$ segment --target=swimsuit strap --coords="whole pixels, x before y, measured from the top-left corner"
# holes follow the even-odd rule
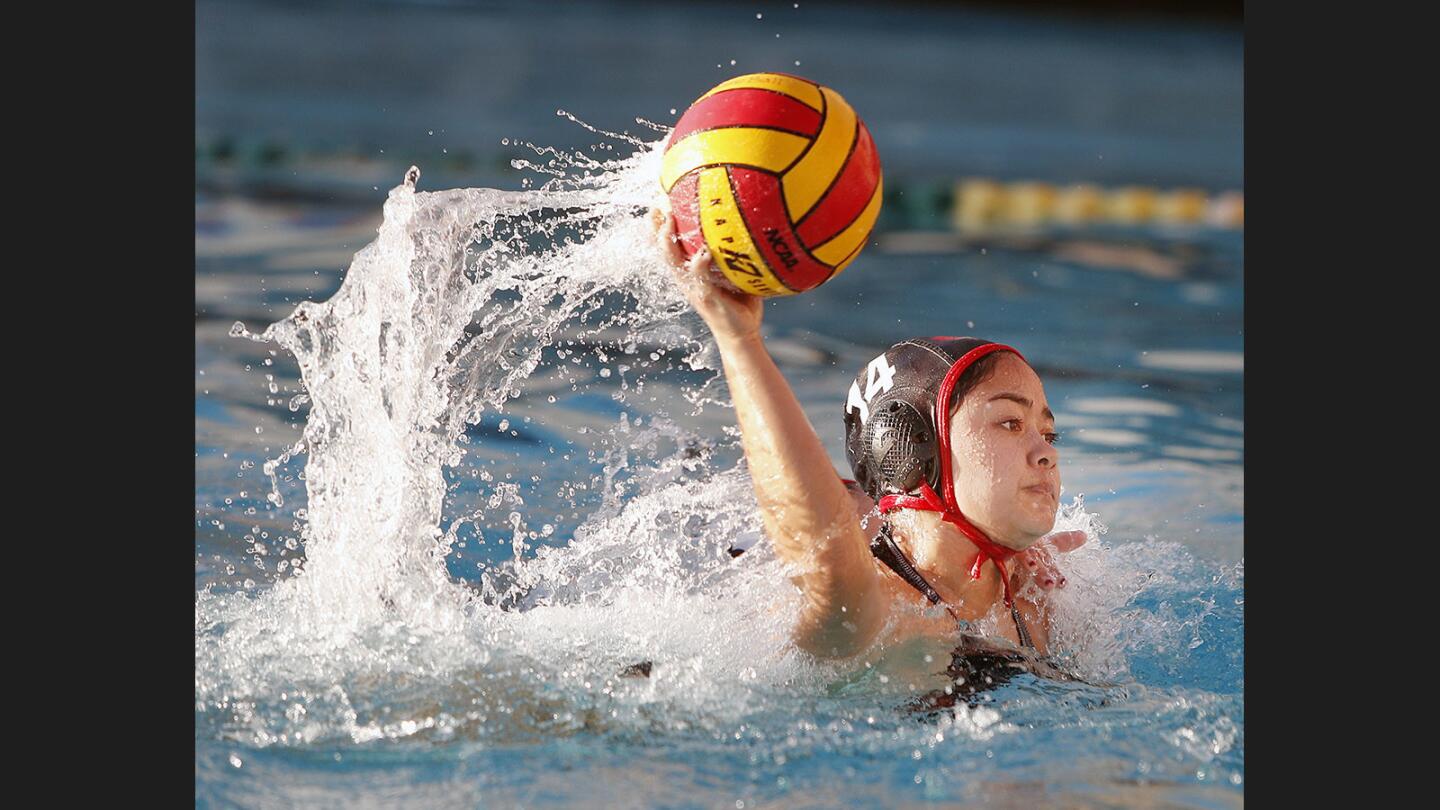
[[[945,601],[923,576],[894,541],[890,524],[887,520],[882,522],[880,530],[870,544],[871,553],[883,562],[909,584],[926,597],[931,604],[941,604]]]

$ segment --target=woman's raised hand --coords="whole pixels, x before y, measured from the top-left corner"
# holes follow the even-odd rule
[[[674,221],[669,212],[660,208],[651,208],[650,215],[658,243],[687,299],[709,327],[717,340],[722,344],[742,341],[759,335],[763,309],[763,298],[725,289],[711,280],[712,269],[710,253],[704,246],[687,261],[674,233]]]

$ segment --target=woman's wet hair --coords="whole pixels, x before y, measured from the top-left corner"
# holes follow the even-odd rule
[[[971,391],[990,378],[993,374],[1002,356],[1009,352],[996,352],[985,356],[976,361],[961,374],[957,380],[951,396],[949,407],[947,413],[949,417],[953,418],[964,398]]]

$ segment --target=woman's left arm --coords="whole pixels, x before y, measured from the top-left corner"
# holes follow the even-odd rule
[[[1065,587],[1067,581],[1056,564],[1054,553],[1069,553],[1084,544],[1087,538],[1083,531],[1073,530],[1053,533],[1044,537],[1038,542],[1016,556],[1017,565],[1015,572],[1021,579],[1030,578],[1043,590],[1049,590],[1056,587]]]
[[[1048,599],[1033,600],[1019,595],[1027,581],[1032,581],[1043,591],[1065,587],[1067,582],[1056,563],[1054,553],[1066,553],[1083,545],[1087,538],[1083,531],[1066,531],[1050,534],[1016,556],[1012,584],[1018,608],[1040,653],[1047,653],[1052,610]]]

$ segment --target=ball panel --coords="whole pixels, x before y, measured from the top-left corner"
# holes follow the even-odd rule
[[[729,174],[743,216],[762,256],[773,273],[790,289],[803,291],[819,285],[833,274],[833,269],[815,259],[796,236],[782,205],[779,179],[771,174],[730,166]]]
[[[692,256],[704,243],[699,212],[698,193],[699,172],[691,172],[676,183],[669,195],[672,213],[675,221],[675,232],[686,256]]]
[[[738,88],[704,98],[687,110],[678,122],[668,141],[672,144],[695,132],[724,127],[752,127],[778,129],[813,138],[819,128],[822,118],[817,111],[795,99],[765,90]]]
[[[776,172],[793,163],[811,142],[810,138],[776,130],[741,127],[733,127],[696,132],[676,142],[663,154],[661,172],[661,186],[668,193],[679,179],[697,168],[722,164],[735,164]]]
[[[867,232],[866,240],[862,240],[852,253],[836,265],[834,273],[838,275],[846,267],[858,256],[868,240],[869,235]]]
[[[699,200],[702,229],[715,266],[737,289],[762,296],[786,295],[793,293],[773,273],[755,244],[748,225],[741,214],[726,167],[719,166],[702,169],[699,173]]]
[[[821,88],[827,103],[824,122],[819,133],[809,147],[793,165],[781,172],[782,182],[786,204],[792,222],[799,222],[812,208],[843,169],[856,136],[856,116],[852,108],[836,93],[828,88]]]
[[[814,248],[811,253],[820,261],[839,267],[843,267],[843,262],[863,246],[879,214],[883,192],[883,182],[877,184],[868,203],[859,216],[839,234],[824,244]]]
[[[819,86],[807,80],[785,74],[771,73],[758,73],[739,76],[721,83],[699,98],[703,99],[731,89],[748,88],[776,91],[796,99],[818,111],[823,111],[825,104],[822,98]]]
[[[877,154],[867,129],[861,121],[855,146],[841,173],[815,206],[797,226],[795,231],[806,246],[820,245],[835,237],[861,214],[869,203],[876,187],[880,181],[881,171]]]

